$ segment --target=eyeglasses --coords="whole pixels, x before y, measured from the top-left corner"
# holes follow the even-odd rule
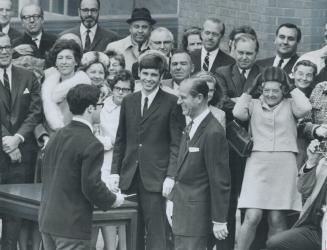
[[[128,93],[132,90],[129,88],[124,88],[116,87],[117,86],[113,87],[114,90],[118,92]]]
[[[100,106],[101,108],[101,110],[104,106],[104,103],[97,103],[96,106]]]
[[[38,21],[42,16],[43,15],[34,14],[36,15],[30,15],[22,16],[22,18],[24,21],[28,21],[32,18],[34,21]]]
[[[84,13],[88,13],[95,14],[98,12],[98,9],[94,8],[90,9],[86,8],[84,8],[80,10]]]
[[[4,49],[7,53],[8,52],[12,49],[12,46],[8,45],[9,46],[3,46],[1,47],[0,45],[0,51],[1,53]]]

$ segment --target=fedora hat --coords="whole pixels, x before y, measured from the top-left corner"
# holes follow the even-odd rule
[[[156,20],[152,19],[150,11],[146,8],[135,8],[132,13],[131,18],[127,20],[127,24],[128,22],[129,24],[135,21],[142,20],[148,21],[151,25],[152,25],[156,23]]]

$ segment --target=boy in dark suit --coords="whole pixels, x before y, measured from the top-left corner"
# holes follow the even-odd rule
[[[101,180],[101,167],[103,162],[104,150],[102,143],[93,135],[93,124],[100,122],[100,111],[104,103],[98,103],[100,95],[100,91],[97,87],[84,84],[80,84],[70,90],[67,95],[67,100],[70,110],[73,115],[73,119],[71,123],[56,133],[49,141],[45,150],[43,169],[43,180],[42,196],[39,217],[39,225],[44,246],[46,250],[65,249],[90,250],[90,244],[92,221],[92,214],[94,205],[103,210],[108,210],[111,206],[118,207],[124,202],[124,195],[116,193],[116,195],[109,191],[106,186]]]

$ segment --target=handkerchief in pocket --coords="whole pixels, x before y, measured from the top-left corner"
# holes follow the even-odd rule
[[[28,89],[29,88],[25,88],[24,92],[22,93],[25,94],[29,94],[30,93]]]
[[[189,147],[189,152],[198,152],[201,150],[197,147]]]

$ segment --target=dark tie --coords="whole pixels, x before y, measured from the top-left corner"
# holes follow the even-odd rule
[[[11,107],[11,93],[10,89],[9,78],[5,68],[4,69],[3,78],[3,82],[6,92],[7,99],[8,101],[9,107]]]
[[[2,26],[0,24],[0,32],[2,32]]]
[[[185,128],[186,138],[188,142],[190,139],[190,132],[192,128],[194,122],[193,121],[192,119],[187,125]]]
[[[277,67],[282,68],[282,65],[284,61],[285,60],[281,58],[279,62]]]
[[[35,47],[38,48],[37,44],[38,38],[32,38],[32,42]]]
[[[143,108],[142,115],[143,117],[146,113],[148,109],[148,97],[145,97],[144,99],[144,103]]]
[[[242,84],[244,84],[246,80],[246,69],[243,69],[241,74],[241,78]]]
[[[207,54],[205,58],[204,57],[203,67],[202,67],[204,71],[208,71],[209,69],[209,57],[210,53],[208,51]]]
[[[90,32],[89,28],[86,32],[85,44],[84,48],[84,52],[88,52],[90,50],[91,42],[90,36]]]

